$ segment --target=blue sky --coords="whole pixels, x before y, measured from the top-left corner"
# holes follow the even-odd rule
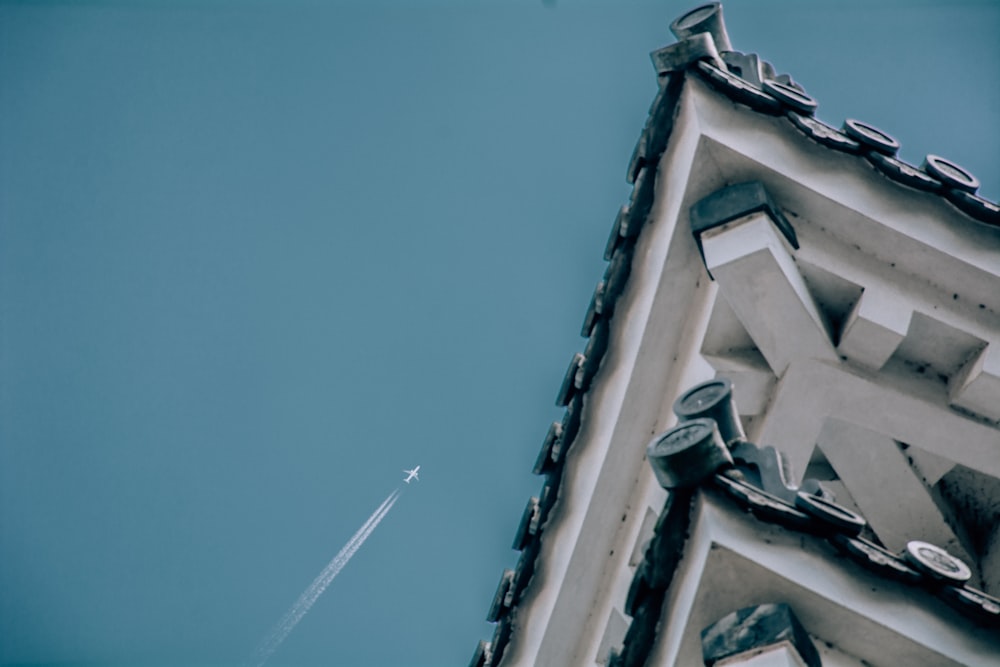
[[[413,465],[421,464],[421,483],[408,486],[390,514],[269,662],[274,665],[465,665],[478,641],[492,633],[484,618],[501,571],[517,562],[510,544],[525,501],[542,487],[530,470],[549,423],[560,416],[553,399],[568,361],[584,344],[578,333],[616,210],[629,194],[624,171],[656,86],[648,52],[673,41],[668,23],[695,3],[657,2],[439,2],[175,2],[0,3],[0,592],[0,664],[239,664]],[[990,2],[728,2],[724,4],[734,48],[761,53],[820,100],[819,117],[837,126],[848,116],[875,124],[901,140],[903,158],[919,164],[925,153],[941,154],[977,174],[985,197],[1000,199],[1000,5]]]

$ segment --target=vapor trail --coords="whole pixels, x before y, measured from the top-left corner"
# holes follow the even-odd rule
[[[345,557],[352,545],[365,537],[368,530],[376,520],[380,520],[380,516],[390,503],[394,503],[400,492],[398,488],[390,494],[350,539],[314,580],[285,615],[277,627],[283,625],[287,620],[292,618],[294,612],[299,606],[301,602],[311,596],[314,590],[320,586],[330,571],[336,568],[337,563]]]
[[[400,492],[398,488],[390,494],[300,596],[255,651],[255,667],[262,667],[305,615],[347,563],[372,533],[398,499]]]

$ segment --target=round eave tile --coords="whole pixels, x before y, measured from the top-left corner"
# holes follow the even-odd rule
[[[980,186],[979,180],[968,171],[956,164],[939,156],[927,154],[921,168],[945,184],[946,186],[971,193],[975,193]]]
[[[818,106],[818,102],[810,96],[792,86],[773,80],[765,80],[762,84],[763,90],[780,101],[791,109],[800,113],[810,116],[814,114]]]
[[[971,570],[963,561],[937,546],[923,541],[914,540],[907,543],[904,554],[908,562],[917,569],[936,579],[961,584],[971,579]]]
[[[900,147],[900,143],[893,137],[873,126],[854,119],[846,119],[843,125],[843,131],[850,137],[869,149],[888,156],[895,156]]]

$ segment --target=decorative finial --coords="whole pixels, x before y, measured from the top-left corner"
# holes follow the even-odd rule
[[[670,29],[680,41],[700,33],[709,33],[712,37],[719,52],[733,51],[725,26],[721,3],[713,2],[696,8],[683,15],[671,23]]]

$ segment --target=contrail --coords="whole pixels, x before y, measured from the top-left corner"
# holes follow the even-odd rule
[[[398,488],[390,494],[300,596],[255,651],[255,667],[262,667],[305,615],[347,563],[372,533],[398,499],[400,492]]]
[[[394,503],[399,494],[398,488],[390,494],[350,539],[303,593],[296,602],[289,610],[277,627],[283,626],[287,620],[293,618],[295,612],[303,601],[309,598],[317,588],[321,585],[331,571],[335,569],[339,571],[337,564],[346,557],[352,545],[366,538],[372,524],[381,519],[380,516],[390,503]]]
[[[281,644],[363,543],[397,500],[399,493],[398,488],[387,498],[308,587],[275,627],[257,650],[257,667],[262,667],[274,652]]]

